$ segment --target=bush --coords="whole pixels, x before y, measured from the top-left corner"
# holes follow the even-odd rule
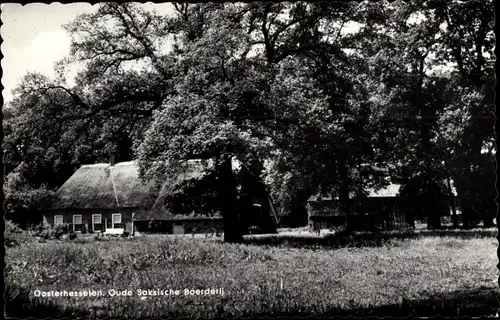
[[[128,238],[130,236],[130,232],[126,230],[122,233],[122,235],[121,236],[125,238]]]
[[[12,247],[20,245],[26,243],[34,241],[34,239],[29,233],[29,232],[22,229],[16,224],[9,220],[5,220],[5,230],[4,234],[5,240],[5,247]]]
[[[51,226],[49,225],[39,225],[36,229],[35,236],[41,237],[42,238],[46,240],[57,239],[61,239],[64,235],[68,233],[68,225],[64,224],[62,225]]]
[[[5,220],[5,233],[22,233],[23,231],[17,224],[9,220]]]
[[[69,234],[69,239],[72,240],[76,239],[77,237],[77,235],[72,229]]]
[[[5,191],[5,198],[4,205],[6,218],[11,220],[23,228],[27,227],[30,225],[39,223],[42,219],[42,210],[43,204],[53,196],[53,191],[43,186],[36,188],[27,187],[26,183],[23,179],[23,173],[19,172],[11,172],[7,177],[4,185]]]
[[[68,229],[67,225],[58,225],[53,228],[54,232],[53,237],[56,239],[61,239],[66,232],[67,234],[67,229]]]

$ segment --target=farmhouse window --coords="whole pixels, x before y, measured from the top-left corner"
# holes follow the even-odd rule
[[[63,223],[63,215],[55,215],[54,218],[54,225],[62,225]]]
[[[112,214],[112,228],[123,228],[122,219],[122,218],[121,214]]]
[[[78,231],[83,231],[83,228],[82,215],[73,215],[73,229],[75,232]]]
[[[92,225],[93,231],[102,231],[103,227],[102,220],[102,215],[100,214],[93,214],[92,217]]]

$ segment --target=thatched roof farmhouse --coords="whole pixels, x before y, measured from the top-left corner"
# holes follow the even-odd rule
[[[193,160],[188,162],[188,166],[174,179],[160,184],[153,181],[144,184],[139,178],[139,168],[134,162],[110,163],[83,165],[58,189],[51,203],[44,211],[44,223],[52,225],[67,224],[76,232],[94,232],[121,233],[126,230],[132,234],[138,232],[156,232],[179,233],[221,231],[223,227],[222,217],[216,213],[212,216],[193,212],[189,214],[178,214],[168,211],[164,205],[166,197],[174,192],[175,186],[187,179],[201,177],[204,173],[204,167],[200,161]],[[271,201],[264,190],[260,194],[255,196],[253,200],[262,214],[275,220],[276,216]]]

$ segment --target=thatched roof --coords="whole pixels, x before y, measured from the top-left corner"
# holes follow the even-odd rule
[[[206,168],[204,164],[200,161],[194,160],[190,160],[184,168],[180,170],[180,174],[172,181],[166,181],[157,194],[157,196],[151,206],[145,207],[141,207],[135,215],[134,220],[139,221],[164,220],[183,220],[204,219],[208,216],[196,214],[185,215],[177,214],[175,215],[168,211],[166,209],[164,205],[166,197],[172,193],[177,185],[183,181],[194,178],[199,178],[203,175]]]
[[[100,209],[133,208],[148,207],[154,203],[159,187],[154,181],[144,185],[139,179],[138,168],[133,162],[123,162],[112,166],[109,164],[104,164],[82,165],[56,192],[50,207],[50,209],[89,209],[93,208]]]
[[[46,209],[51,210],[104,209],[117,210],[125,208],[135,208],[134,221],[206,219],[205,215],[194,214],[186,215],[175,215],[165,209],[165,198],[174,191],[175,186],[187,179],[202,177],[207,167],[201,160],[190,160],[175,179],[168,180],[162,185],[153,181],[143,184],[139,178],[139,167],[133,162],[126,162],[118,163],[113,166],[104,163],[88,165],[83,165],[58,189],[51,203]],[[238,167],[237,163],[233,163],[233,169]],[[220,219],[220,216],[214,216],[213,219]]]

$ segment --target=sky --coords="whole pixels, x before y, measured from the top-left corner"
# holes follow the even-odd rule
[[[4,56],[1,62],[3,73],[1,81],[4,87],[2,94],[5,102],[13,101],[12,91],[27,72],[38,72],[50,77],[54,76],[54,63],[69,55],[70,47],[70,37],[61,26],[74,20],[79,14],[97,11],[97,6],[86,3],[63,4],[59,3],[46,4],[40,3],[32,3],[25,5],[14,3],[2,3],[1,8],[1,14],[2,24],[0,32],[4,41],[0,47]],[[153,9],[161,14],[168,14],[172,12],[172,7],[169,3],[155,4],[150,2],[142,5],[146,9]],[[355,32],[359,30],[359,25],[351,24],[344,27],[343,33]],[[76,73],[77,69],[73,68],[67,76],[69,83]]]
[[[25,5],[10,3],[2,3],[1,8],[2,26],[0,30],[3,40],[1,49],[4,56],[1,62],[3,72],[2,81],[4,88],[2,93],[5,103],[12,100],[11,90],[15,88],[22,77],[29,71],[35,71],[53,77],[53,64],[69,54],[70,38],[60,25],[71,22],[78,14],[97,10],[93,6],[87,3],[77,3],[69,5],[65,5],[58,3],[47,4],[35,3]]]
[[[2,25],[0,30],[3,40],[1,49],[4,56],[1,62],[3,73],[1,81],[4,87],[2,94],[5,102],[11,101],[13,96],[11,92],[17,85],[22,77],[28,72],[39,72],[50,77],[54,76],[53,68],[54,63],[69,55],[70,49],[70,37],[61,26],[74,20],[78,14],[96,12],[97,6],[86,3],[63,4],[59,3],[44,4],[40,3],[32,3],[24,5],[13,3],[1,3],[1,10]],[[166,13],[171,10],[168,4],[158,4],[148,3],[144,6],[149,9],[153,9],[160,13]]]

